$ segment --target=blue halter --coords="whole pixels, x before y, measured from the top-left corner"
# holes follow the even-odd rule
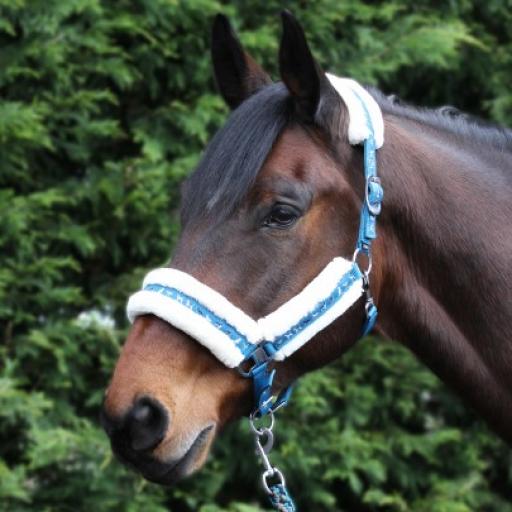
[[[372,122],[365,102],[356,94],[364,110],[370,134],[364,142],[364,160],[365,194],[360,216],[360,223],[357,241],[353,259],[353,274],[354,278],[362,275],[366,301],[365,306],[366,316],[360,337],[366,336],[373,328],[376,322],[378,311],[371,294],[369,278],[372,264],[372,241],[377,238],[376,223],[377,217],[381,212],[383,197],[383,189],[377,173],[376,146]],[[258,416],[264,416],[286,405],[292,393],[292,385],[286,387],[273,401],[272,396],[272,386],[276,371],[275,369],[269,370],[269,364],[274,360],[273,356],[283,344],[281,339],[281,345],[275,342],[268,342],[256,347],[244,360],[254,364],[248,371],[239,370],[242,376],[253,379],[254,401],[255,405],[254,414]],[[367,262],[366,270],[361,270],[357,262],[359,255],[365,255]],[[342,295],[348,286],[348,282],[341,283],[336,292]]]

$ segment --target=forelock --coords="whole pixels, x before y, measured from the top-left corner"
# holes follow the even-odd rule
[[[283,83],[268,85],[244,102],[232,112],[226,123],[215,135],[206,148],[199,165],[184,184],[181,215],[183,224],[213,215],[218,221],[227,218],[241,203],[251,188],[279,136],[289,123],[292,109],[289,95]]]

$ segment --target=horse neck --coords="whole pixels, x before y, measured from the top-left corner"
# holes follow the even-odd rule
[[[499,154],[499,161],[491,151],[478,155],[471,141],[465,143],[446,133],[421,126],[415,122],[391,116],[386,119],[386,143],[379,153],[379,168],[386,194],[383,210],[379,223],[380,234],[375,249],[377,265],[376,281],[379,292],[380,326],[384,333],[406,345],[489,422],[501,436],[512,442],[512,345],[509,341],[512,324],[511,297],[512,267],[509,254],[512,248],[510,193],[512,188],[502,166],[506,158],[512,169],[512,155]]]

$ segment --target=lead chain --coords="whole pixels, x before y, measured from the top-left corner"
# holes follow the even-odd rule
[[[287,490],[284,476],[280,470],[272,464],[269,458],[269,454],[272,449],[274,442],[273,428],[275,423],[274,412],[270,411],[267,417],[270,417],[270,424],[265,427],[259,427],[255,424],[257,419],[253,413],[249,418],[251,429],[255,437],[256,452],[264,468],[262,475],[262,483],[272,505],[278,512],[295,512],[296,508]],[[274,483],[269,483],[272,478],[276,480]]]

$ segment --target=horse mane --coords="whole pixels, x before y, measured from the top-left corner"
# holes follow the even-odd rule
[[[369,91],[374,97],[385,114],[395,115],[415,122],[451,133],[455,136],[477,145],[498,149],[512,153],[512,130],[463,112],[455,107],[448,105],[437,108],[418,107],[407,103],[395,95],[386,96],[378,88],[368,87]]]
[[[218,222],[228,218],[242,202],[251,188],[280,134],[291,122],[300,123],[300,119],[294,119],[292,105],[288,91],[282,83],[276,83],[264,87],[233,111],[224,125],[215,135],[206,148],[198,166],[183,185],[181,216],[182,225],[211,216]],[[471,143],[470,147],[497,149],[501,152],[512,153],[512,130],[495,125],[461,112],[454,107],[446,106],[436,109],[417,107],[406,104],[395,96],[386,96],[377,88],[367,87],[385,114],[394,115],[448,132]]]

